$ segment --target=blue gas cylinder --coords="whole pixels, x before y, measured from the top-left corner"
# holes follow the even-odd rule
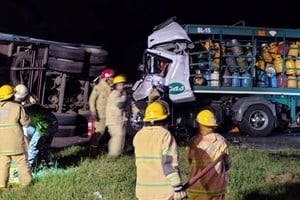
[[[242,82],[241,80],[242,84],[242,87],[250,87],[251,85],[251,76],[247,71],[243,73],[242,76]]]
[[[269,81],[269,86],[272,87],[277,87],[277,77],[275,76],[271,76],[273,77],[268,77]]]
[[[207,86],[211,86],[211,73],[208,69],[206,72],[205,70],[204,77],[207,83]]]
[[[269,85],[269,83],[268,76],[267,76],[265,71],[259,70],[258,75],[258,86],[261,87],[268,87]]]
[[[240,87],[241,86],[240,75],[238,72],[233,72],[232,75],[232,87]]]

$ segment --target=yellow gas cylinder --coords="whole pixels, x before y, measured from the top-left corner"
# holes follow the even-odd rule
[[[265,69],[265,64],[264,59],[263,61],[261,56],[260,55],[258,62],[257,60],[256,65],[260,70],[264,71]]]
[[[281,55],[276,54],[276,55],[273,62],[274,67],[276,71],[276,73],[281,73],[282,71],[282,65],[283,63]]]
[[[269,49],[268,44],[263,44],[262,43],[261,48],[262,53],[261,53],[263,60],[267,63],[272,63],[272,57],[270,53],[269,54]]]
[[[276,42],[273,42],[269,44],[269,52],[273,59],[275,59],[276,55],[277,55],[278,47]]]
[[[298,44],[295,42],[294,42],[290,44],[289,49],[287,55],[288,56],[290,56],[297,57],[299,52],[298,48]]]
[[[300,57],[297,57],[297,61],[296,59],[295,62],[296,74],[297,76],[300,75]]]
[[[294,75],[289,75],[288,78],[287,84],[288,88],[297,88],[298,84],[297,83],[297,77]]]
[[[292,75],[296,74],[295,63],[295,61],[291,59],[287,59],[285,63],[286,70],[286,74],[288,75]]]
[[[300,76],[297,76],[297,87],[300,88]]]

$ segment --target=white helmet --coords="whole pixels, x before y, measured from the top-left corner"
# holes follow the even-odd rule
[[[14,96],[15,94],[15,99],[18,100],[24,100],[29,93],[29,91],[27,87],[23,84],[18,84],[15,88],[15,92]]]

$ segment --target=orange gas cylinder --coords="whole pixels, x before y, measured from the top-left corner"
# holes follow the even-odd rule
[[[296,73],[295,65],[295,61],[292,59],[287,59],[285,63],[286,70],[286,74],[288,75],[292,75]]]

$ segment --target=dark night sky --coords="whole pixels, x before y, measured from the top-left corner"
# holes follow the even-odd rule
[[[143,50],[146,46],[147,36],[151,31],[153,27],[166,19],[170,17],[175,16],[184,23],[215,24],[222,24],[231,25],[243,19],[248,26],[257,26],[291,28],[300,28],[300,18],[297,6],[292,2],[285,1],[279,4],[272,1],[268,3],[263,1],[240,1],[240,4],[229,1],[223,1],[220,3],[216,0],[203,1],[197,0],[84,0],[1,0],[0,25],[0,32],[31,36],[32,37],[61,41],[100,45],[109,51],[109,65],[116,68],[121,72],[135,71],[138,63],[140,62]]]

